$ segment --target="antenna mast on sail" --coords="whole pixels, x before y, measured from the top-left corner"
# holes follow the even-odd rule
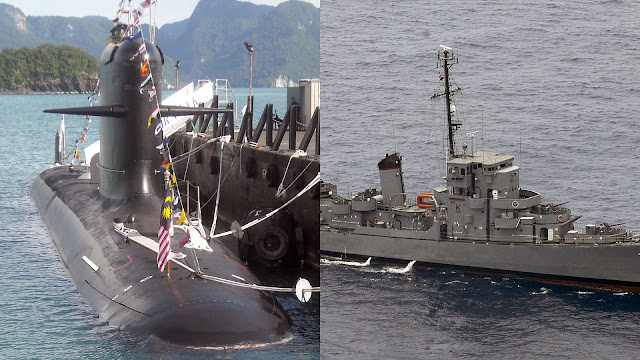
[[[462,124],[457,122],[453,122],[452,118],[455,108],[451,103],[451,96],[462,88],[458,88],[450,90],[449,67],[458,62],[458,58],[456,54],[454,54],[451,48],[440,44],[442,50],[438,51],[438,67],[444,67],[444,73],[445,89],[443,94],[434,94],[431,99],[444,95],[445,101],[448,131],[449,158],[455,157],[454,142],[453,135],[454,131],[459,129]]]
[[[151,5],[149,11],[150,15],[150,42],[154,43],[155,45],[156,22],[156,11],[157,1],[151,1]]]

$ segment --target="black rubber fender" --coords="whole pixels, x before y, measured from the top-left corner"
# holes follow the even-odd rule
[[[267,185],[269,188],[273,188],[277,186],[280,182],[278,165],[274,163],[271,163],[267,169],[266,175]]]
[[[282,259],[286,254],[289,248],[289,238],[286,232],[281,228],[274,226],[268,226],[255,238],[255,248],[258,255],[263,258],[269,260],[274,261]]]
[[[246,177],[249,178],[253,178],[256,176],[257,170],[257,165],[256,161],[254,157],[248,157],[244,165],[244,172]]]
[[[211,156],[209,161],[210,175],[219,175],[220,169],[220,159],[216,156]]]

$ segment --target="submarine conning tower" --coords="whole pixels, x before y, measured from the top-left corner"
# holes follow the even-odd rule
[[[163,55],[154,44],[141,38],[129,38],[119,43],[109,43],[102,54],[100,76],[101,80],[100,91],[101,105],[118,104],[127,112],[118,117],[102,116],[100,128],[100,153],[99,157],[100,179],[100,193],[107,198],[122,199],[139,194],[162,194],[162,176],[153,173],[162,160],[161,155],[155,147],[160,141],[154,134],[154,129],[147,126],[149,117],[157,103],[147,92],[153,85],[151,80],[141,86],[150,75],[154,79],[162,79]],[[143,43],[145,44],[146,52],[136,55]],[[146,74],[141,68],[144,61],[148,61]],[[160,85],[156,89],[158,99],[162,98]]]
[[[378,164],[381,188],[383,197],[383,205],[392,207],[405,205],[406,199],[406,194],[404,190],[404,185],[402,177],[402,169],[401,162],[402,160],[398,153],[394,153],[390,155],[388,153]]]
[[[119,23],[112,30],[111,41],[102,53],[100,61],[100,94],[101,104],[96,106],[69,108],[45,109],[44,113],[101,116],[100,143],[100,155],[87,160],[91,168],[91,181],[100,184],[100,192],[104,197],[114,199],[127,199],[142,195],[162,196],[163,176],[156,175],[156,166],[162,162],[162,154],[156,149],[163,139],[160,137],[162,125],[150,118],[152,114],[158,118],[172,116],[230,113],[233,109],[206,108],[183,106],[165,106],[157,102],[161,97],[161,86],[155,87],[154,78],[161,82],[164,59],[161,51],[155,44],[144,40],[140,33],[129,36],[128,25]]]

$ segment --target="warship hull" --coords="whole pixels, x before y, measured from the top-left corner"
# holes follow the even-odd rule
[[[40,174],[31,185],[30,194],[57,249],[62,264],[81,295],[98,314],[101,320],[114,327],[125,330],[137,336],[153,335],[170,342],[194,346],[203,346],[248,343],[267,343],[281,340],[289,330],[290,321],[276,300],[269,294],[252,289],[242,288],[204,280],[170,261],[171,274],[158,272],[155,253],[115,231],[114,219],[136,214],[126,225],[136,227],[142,235],[156,239],[159,215],[154,210],[151,215],[148,209],[161,209],[162,199],[150,194],[127,200],[115,200],[106,198],[99,193],[97,184],[80,176],[88,170],[83,166],[56,166]],[[259,284],[258,280],[228,249],[213,240],[210,245],[214,252],[198,254],[200,265],[205,272],[222,278],[236,281],[240,278],[250,284]],[[177,243],[181,238],[176,235],[171,241],[173,250],[180,249]],[[189,254],[184,261],[193,265],[192,253],[181,249]]]
[[[627,243],[600,245],[594,244],[537,244],[499,243],[457,240],[435,240],[428,238],[428,234],[407,230],[366,228],[362,227],[353,232],[345,232],[321,227],[320,241],[321,251],[326,254],[338,254],[342,256],[367,256],[397,260],[414,260],[419,263],[451,266],[490,272],[513,273],[535,278],[603,287],[621,288],[634,287],[640,289],[640,246],[636,243]]]

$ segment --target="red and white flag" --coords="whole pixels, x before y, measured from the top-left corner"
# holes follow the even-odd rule
[[[162,209],[158,233],[158,242],[159,248],[157,256],[157,265],[159,270],[163,272],[170,256],[171,250],[170,242],[171,240],[170,233],[171,221],[171,190],[168,188]]]
[[[131,60],[132,60],[137,56],[143,53],[144,52],[146,52],[146,47],[145,42],[142,42],[142,43],[137,51],[130,59]]]

